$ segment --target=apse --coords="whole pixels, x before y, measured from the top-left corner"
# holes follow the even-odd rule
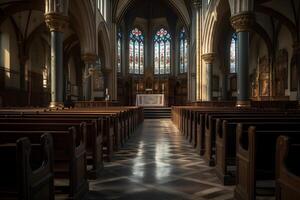
[[[187,75],[189,46],[188,41],[189,33],[186,25],[175,8],[171,5],[169,1],[149,0],[145,1],[133,1],[125,11],[123,17],[118,25],[117,42],[117,61],[118,83],[118,97],[129,105],[135,105],[138,94],[160,94],[164,96],[163,98],[166,105],[172,105],[176,104],[175,99],[178,101],[186,101],[187,95]],[[174,90],[174,85],[180,85],[179,90]]]

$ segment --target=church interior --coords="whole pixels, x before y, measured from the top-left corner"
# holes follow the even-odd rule
[[[104,199],[141,200],[300,200],[300,67],[300,0],[70,0],[0,0],[0,200],[52,200],[56,199],[89,200]]]

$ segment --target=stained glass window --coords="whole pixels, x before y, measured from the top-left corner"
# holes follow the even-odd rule
[[[142,32],[137,28],[135,28],[130,32],[129,39],[130,37],[129,46],[129,73],[132,74],[143,74],[144,72],[144,36]]]
[[[122,57],[122,35],[120,31],[119,31],[117,35],[117,72],[120,73],[121,73]]]
[[[171,70],[171,37],[167,30],[163,29],[158,30],[154,37],[154,74],[170,74]]]
[[[186,35],[186,32],[184,28],[183,28],[180,33],[179,38],[180,44],[180,54],[179,69],[180,73],[185,73],[187,72],[188,60],[188,43]]]
[[[238,56],[237,54],[238,52],[238,42],[237,35],[235,32],[232,36],[231,40],[230,51],[230,73],[236,73],[237,71],[237,64],[238,58],[237,60]]]

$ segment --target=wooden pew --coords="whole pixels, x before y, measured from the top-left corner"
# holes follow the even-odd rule
[[[107,155],[107,159],[112,160],[113,150],[118,150],[121,145],[123,145],[137,127],[143,120],[143,112],[142,108],[138,107],[132,107],[120,108],[110,107],[103,109],[98,108],[92,109],[71,109],[54,111],[46,110],[15,110],[11,111],[11,110],[0,111],[0,117],[19,117],[19,115],[25,118],[37,118],[35,117],[42,118],[69,118],[73,119],[74,118],[78,119],[83,118],[89,118],[93,119],[99,118],[103,118],[107,119],[107,117],[111,118],[109,125],[104,123],[105,128],[103,128],[104,137],[103,144],[105,147]],[[107,127],[111,127],[108,130]]]
[[[4,116],[0,114],[0,117],[14,118],[19,117],[25,118],[54,119],[58,118],[60,119],[65,118],[63,119],[74,120],[83,120],[81,121],[88,120],[95,120],[99,119],[103,121],[100,126],[100,132],[102,136],[102,146],[105,147],[106,157],[108,161],[112,160],[114,144],[115,133],[113,123],[112,115],[108,114],[95,114],[87,112],[83,113],[67,112],[69,113],[55,112],[47,113],[41,112],[43,113],[31,114],[26,114],[22,113],[21,115],[4,115]]]
[[[87,131],[86,132],[87,136],[86,137],[86,153],[88,165],[91,165],[92,169],[87,165],[88,171],[88,177],[95,180],[103,168],[103,142],[103,138],[101,130],[100,130],[103,125],[103,121],[100,117],[98,120],[86,118],[82,118],[78,119],[74,118],[71,119],[59,117],[39,118],[37,116],[27,117],[21,117],[15,118],[0,118],[0,123],[53,123],[51,124],[60,123],[74,123],[78,125],[83,122],[85,122]]]
[[[237,129],[237,136],[236,140],[237,148],[237,181],[234,193],[237,200],[255,200],[257,195],[274,195],[275,191],[275,167],[276,163],[275,161],[276,141],[279,136],[283,135],[291,137],[297,141],[300,141],[300,123],[291,123],[279,124],[278,122],[268,126],[262,123],[261,125],[255,124],[249,127],[248,125],[238,124]]]
[[[31,144],[28,138],[21,138],[16,141],[16,143],[4,143],[1,139],[0,150],[0,156],[1,160],[0,171],[0,199],[3,200],[12,199],[35,200],[54,200],[54,184],[53,161],[53,145],[52,136],[49,134],[43,134],[40,139],[40,144]]]
[[[260,116],[256,117],[252,117],[246,118],[241,117],[229,118],[218,118],[216,121],[216,171],[218,176],[222,182],[226,185],[230,185],[235,184],[235,179],[236,147],[235,149],[236,143],[236,128],[238,123],[243,123],[243,125],[256,123],[257,124],[265,124],[266,127],[275,123],[283,123],[283,125],[287,122],[296,122],[300,123],[300,117],[282,117],[274,115],[275,116],[263,117]],[[282,127],[283,128],[287,129],[283,126],[278,128],[279,131]],[[277,124],[274,125],[277,126]]]
[[[208,162],[210,166],[214,166],[215,164],[215,156],[214,158],[215,152],[216,130],[216,120],[219,118],[227,118],[236,117],[240,118],[257,117],[273,118],[276,117],[293,116],[295,117],[300,116],[299,112],[290,112],[292,113],[273,111],[257,111],[247,110],[249,111],[244,110],[243,111],[227,112],[222,113],[220,112],[208,112],[205,117],[205,146],[204,159]]]
[[[300,184],[300,162],[299,158],[300,150],[300,143],[295,143],[285,136],[280,136],[277,141],[276,156],[276,200],[300,200],[300,190],[299,192]]]
[[[54,171],[55,179],[68,180],[64,185],[55,184],[55,189],[56,193],[67,193],[69,199],[82,199],[88,193],[88,187],[86,167],[86,153],[85,149],[86,141],[86,123],[81,123],[79,127],[75,124],[65,123],[67,124],[51,123],[0,123],[0,141],[4,141],[9,142],[14,141],[18,138],[23,137],[27,137],[34,142],[46,131],[52,135],[54,148]]]

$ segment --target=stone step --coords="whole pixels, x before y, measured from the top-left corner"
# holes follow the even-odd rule
[[[144,108],[144,115],[145,119],[152,119],[171,118],[171,108],[167,107],[156,107],[150,108],[146,107],[148,108]]]

